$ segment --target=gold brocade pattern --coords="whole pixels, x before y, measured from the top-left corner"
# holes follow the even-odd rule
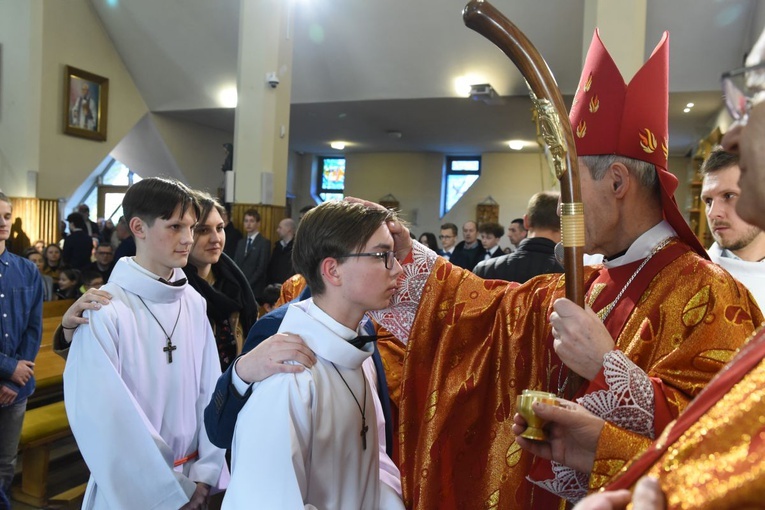
[[[482,508],[496,500],[498,508],[548,508],[550,494],[526,481],[533,457],[516,447],[512,428],[515,398],[524,388],[555,392],[561,363],[553,349],[548,318],[555,298],[563,297],[562,275],[542,275],[522,285],[484,281],[439,259],[426,282],[410,337],[404,367],[400,425],[403,493],[407,508],[444,510]],[[687,251],[659,271],[629,315],[617,339],[617,346],[636,365],[647,368],[648,376],[661,383],[656,397],[657,431],[671,421],[723,365],[700,355],[708,351],[734,352],[754,329],[751,318],[762,321],[760,311],[749,301],[743,288],[722,270]],[[585,268],[586,286],[603,283],[601,301],[614,299],[619,284],[600,277],[594,268]],[[725,304],[737,303],[749,320],[726,321]],[[690,305],[705,286],[710,287],[705,313]],[[684,314],[692,309],[697,323],[687,327]],[[610,460],[617,465],[622,459],[616,454]]]
[[[765,503],[765,405],[765,360],[761,362],[715,404],[674,443],[647,474],[659,477],[666,495],[669,509],[724,509],[760,507]]]

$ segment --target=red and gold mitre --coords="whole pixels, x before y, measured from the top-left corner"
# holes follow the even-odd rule
[[[708,257],[706,251],[691,230],[678,208],[673,195],[678,185],[677,177],[667,171],[668,151],[668,87],[669,33],[665,33],[648,60],[635,75],[630,83],[626,84],[614,61],[606,49],[596,29],[589,49],[570,113],[570,118],[578,156],[599,155],[618,155],[647,162],[656,166],[661,185],[664,216],[681,238],[702,256]]]

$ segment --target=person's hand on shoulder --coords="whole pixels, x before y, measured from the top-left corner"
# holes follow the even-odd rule
[[[311,368],[316,362],[316,357],[299,336],[287,333],[278,333],[263,341],[255,348],[238,359],[235,366],[236,373],[247,384],[261,381],[277,373],[298,373],[303,371],[305,366]],[[299,364],[285,363],[288,361],[293,361]]]
[[[65,313],[62,318],[61,326],[63,330],[64,343],[59,346],[63,349],[72,341],[74,331],[79,325],[88,323],[88,319],[82,316],[85,310],[98,310],[103,306],[109,304],[112,298],[111,294],[105,291],[91,288],[73,303]]]

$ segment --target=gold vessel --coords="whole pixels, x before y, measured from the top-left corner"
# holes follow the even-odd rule
[[[557,405],[557,398],[555,394],[541,391],[530,390],[526,389],[522,394],[517,396],[517,411],[526,421],[528,426],[521,436],[528,439],[542,441],[547,439],[543,428],[545,422],[534,413],[532,409],[532,403],[539,401],[551,405]]]

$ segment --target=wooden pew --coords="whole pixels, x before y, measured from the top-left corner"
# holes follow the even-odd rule
[[[47,486],[51,447],[56,440],[71,436],[71,432],[65,410],[63,400],[48,405],[29,410],[25,414],[19,445],[23,457],[22,464],[21,484],[12,488],[12,497],[18,501],[38,507],[43,507],[47,505]]]

